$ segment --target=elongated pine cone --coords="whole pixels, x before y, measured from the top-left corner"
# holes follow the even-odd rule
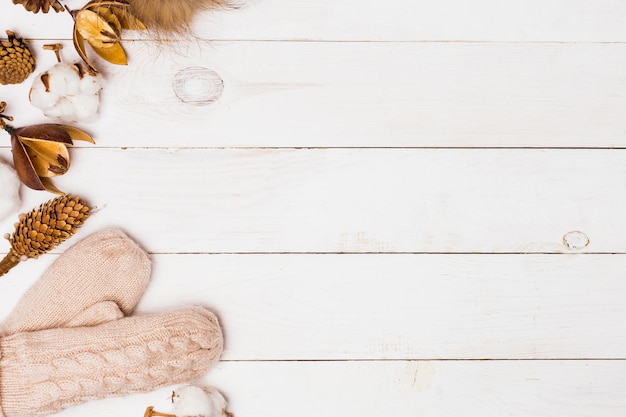
[[[15,36],[14,32],[7,30],[8,40],[3,40],[0,44],[0,84],[18,84],[24,81],[35,69],[35,60],[28,46],[24,43],[22,39]]]
[[[51,5],[56,12],[64,11],[64,7],[60,3],[58,0],[13,0],[13,4],[22,4],[26,10],[37,14],[40,10],[44,13],[48,13]]]
[[[21,261],[37,257],[47,252],[71,237],[84,222],[89,215],[91,208],[79,197],[66,194],[50,200],[27,213],[20,216],[14,232],[8,239],[11,245],[9,252],[0,262],[0,276],[5,274]]]

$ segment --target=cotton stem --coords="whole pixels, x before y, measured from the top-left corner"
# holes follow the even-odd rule
[[[154,411],[154,407],[152,406],[148,406],[144,414],[144,417],[177,417],[176,415],[172,414],[163,413],[156,411]]]

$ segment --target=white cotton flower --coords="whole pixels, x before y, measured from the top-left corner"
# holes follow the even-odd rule
[[[217,390],[212,388],[203,388],[191,385],[184,385],[177,388],[172,394],[172,412],[178,417],[232,417],[232,415],[226,411],[226,401],[222,394]]]
[[[9,216],[9,215],[16,214],[19,209],[21,201],[19,193],[20,181],[14,169],[9,165],[0,160],[0,222]]]
[[[97,95],[103,86],[102,78],[99,74],[98,76],[85,76],[80,84],[80,90],[82,94],[87,95]]]
[[[92,75],[88,73],[78,64],[70,64],[59,62],[47,71],[35,77],[30,91],[29,98],[32,104],[42,110],[45,115],[63,122],[77,122],[82,121],[87,122],[95,120],[99,105],[99,93],[103,86],[103,78],[100,74]]]
[[[77,72],[71,64],[59,63],[54,66],[47,71],[49,78],[49,90],[54,94],[60,96],[68,96],[77,94],[80,90],[81,77],[78,71]]]

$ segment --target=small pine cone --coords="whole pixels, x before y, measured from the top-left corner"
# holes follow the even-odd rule
[[[63,6],[59,2],[58,0],[13,0],[13,4],[22,4],[26,10],[37,14],[40,10],[44,13],[48,13],[51,6],[57,12],[64,10]]]
[[[14,232],[9,239],[11,249],[4,259],[0,262],[0,276],[6,274],[9,270],[20,262],[30,258],[36,258],[52,249],[73,235],[90,214],[90,207],[81,199],[68,194],[52,199],[26,214],[21,215]]]
[[[0,84],[18,84],[24,81],[35,69],[35,60],[29,48],[20,38],[16,38],[12,31],[7,30],[8,40],[0,42]]]

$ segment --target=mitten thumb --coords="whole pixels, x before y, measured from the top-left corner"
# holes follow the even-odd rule
[[[137,392],[147,392],[163,386],[187,382],[201,376],[219,359],[223,345],[222,333],[216,317],[205,308],[191,307],[168,313],[124,318],[92,327],[61,328],[14,334],[0,339],[0,414],[4,417],[22,417],[55,413],[66,407],[94,399]]]

